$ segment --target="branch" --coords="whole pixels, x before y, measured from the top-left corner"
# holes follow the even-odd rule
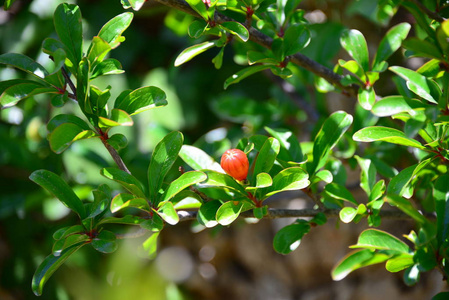
[[[437,13],[430,10],[423,4],[420,1],[416,0],[408,0],[418,6],[419,9],[432,19],[437,21],[441,23],[445,21],[446,20]]]
[[[61,69],[62,74],[65,79],[67,83],[70,87],[73,93],[71,96],[69,93],[69,97],[77,101],[76,88],[74,84],[70,78],[70,77],[67,72],[64,66]]]
[[[340,210],[336,209],[281,209],[269,208],[268,213],[264,218],[268,219],[285,218],[315,217],[317,215],[321,213],[325,214],[329,218],[338,217]],[[380,217],[384,219],[407,220],[411,220],[410,216],[398,210],[381,210],[379,213]],[[192,220],[196,219],[197,215],[197,211],[178,211],[178,215],[181,221],[185,221]],[[244,212],[240,214],[241,217],[250,218],[254,217],[252,210]]]
[[[332,218],[339,217],[339,209],[279,209],[270,208],[267,215],[263,219],[292,218],[314,217],[321,213],[322,213],[328,218]],[[410,216],[398,210],[381,210],[379,213],[382,219],[399,220],[411,220]],[[137,230],[122,234],[117,234],[117,239],[134,238],[138,238],[148,233],[148,230],[141,228]],[[181,210],[177,211],[180,222],[196,220],[198,211],[189,211]],[[240,214],[240,217],[249,218],[255,218],[251,209]],[[426,215],[427,217],[435,219],[435,215]]]
[[[290,61],[297,65],[302,67],[307,70],[335,85],[340,89],[345,91],[351,95],[356,95],[359,87],[356,85],[344,86],[341,82],[343,76],[335,73],[326,67],[300,53],[297,53],[289,57]],[[184,0],[154,0],[166,6],[179,10],[196,17],[201,18]],[[273,39],[271,38],[252,27],[248,29],[250,34],[250,40],[270,50]],[[216,12],[214,18],[215,22],[220,23],[228,21],[235,21],[235,20],[220,13]]]
[[[106,139],[102,137],[101,140],[115,162],[119,168],[120,169],[128,173],[128,174],[132,174],[131,173],[116,150],[108,143]],[[74,100],[77,101],[76,88],[67,71],[64,66],[63,68],[62,66],[61,71],[63,76],[70,87],[73,93],[74,94],[69,93],[69,97]]]
[[[123,161],[121,157],[116,150],[116,149],[111,146],[107,141],[108,140],[101,139],[104,145],[119,168],[120,169],[128,173],[128,174],[132,174],[131,173]]]

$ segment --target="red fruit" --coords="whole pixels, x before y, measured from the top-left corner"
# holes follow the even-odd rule
[[[248,173],[249,165],[248,159],[245,153],[238,149],[230,149],[223,154],[221,158],[221,166],[227,174],[240,181],[246,179]]]

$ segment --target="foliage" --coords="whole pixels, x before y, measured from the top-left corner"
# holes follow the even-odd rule
[[[84,246],[90,245],[100,253],[110,253],[116,250],[120,229],[111,225],[139,226],[142,230],[153,233],[143,244],[150,258],[154,255],[158,237],[166,225],[175,225],[182,220],[194,219],[203,227],[228,226],[240,217],[270,218],[276,211],[265,202],[273,195],[287,191],[301,191],[312,199],[315,210],[308,219],[299,219],[278,231],[273,240],[273,247],[279,254],[287,254],[296,249],[307,234],[313,234],[313,227],[326,224],[329,211],[336,212],[343,223],[357,223],[366,218],[370,227],[376,227],[392,212],[415,221],[417,228],[404,236],[408,243],[380,229],[370,228],[361,233],[354,250],[337,263],[332,272],[332,279],[340,280],[361,267],[384,262],[388,272],[404,271],[404,283],[411,285],[417,283],[422,272],[438,269],[446,281],[449,274],[449,133],[449,57],[449,21],[443,19],[448,14],[446,1],[420,5],[413,1],[378,1],[379,15],[373,18],[380,24],[386,24],[401,5],[416,19],[411,35],[412,24],[402,23],[389,27],[372,55],[364,34],[354,28],[339,31],[339,43],[350,59],[338,59],[332,71],[318,63],[329,65],[333,55],[313,61],[303,54],[320,42],[300,5],[300,0],[187,1],[189,7],[176,6],[177,1],[159,1],[196,16],[185,31],[196,42],[180,52],[174,62],[176,67],[197,59],[204,53],[219,50],[211,60],[216,69],[223,69],[224,50],[232,47],[238,58],[245,57],[245,65],[219,83],[229,91],[238,84],[243,85],[261,73],[277,77],[291,85],[315,85],[317,92],[335,92],[356,97],[355,109],[350,113],[340,110],[323,115],[306,142],[299,142],[298,131],[273,118],[277,114],[287,114],[289,110],[251,102],[231,94],[216,100],[215,108],[222,117],[236,123],[246,122],[252,126],[246,134],[241,131],[213,145],[200,140],[196,145],[184,144],[184,135],[178,131],[164,132],[154,147],[146,172],[129,171],[125,154],[137,145],[122,133],[110,134],[117,130],[134,126],[139,114],[152,109],[162,110],[171,101],[160,87],[150,86],[114,91],[111,85],[101,88],[93,84],[105,76],[123,74],[122,64],[109,53],[125,41],[125,32],[133,20],[134,12],[123,12],[112,18],[90,40],[86,40],[80,6],[63,2],[55,10],[53,17],[56,36],[43,39],[42,50],[53,62],[52,70],[21,52],[0,54],[0,64],[23,71],[23,76],[0,81],[0,102],[5,112],[38,97],[52,106],[52,116],[47,125],[49,149],[59,155],[87,138],[102,143],[117,166],[101,165],[100,174],[110,182],[90,188],[91,200],[86,202],[67,181],[61,170],[48,170],[46,165],[35,168],[29,178],[51,194],[77,215],[79,222],[59,229],[53,234],[53,250],[39,265],[32,280],[32,291],[41,296],[45,284],[53,273],[72,255]],[[245,181],[237,180],[226,174],[214,159],[232,145],[247,155],[250,167]],[[356,198],[348,188],[346,170],[349,166],[360,171],[359,183],[367,199]],[[423,58],[423,64],[414,71],[408,64],[390,66],[393,57],[403,47],[406,59]],[[392,78],[395,86],[385,97],[376,92],[384,79]],[[124,8],[138,11],[146,1],[121,1]],[[14,1],[6,1],[4,8],[9,9]],[[302,69],[299,65],[314,73],[313,78]],[[391,12],[390,16],[381,15],[382,10]],[[443,292],[434,299],[445,297]],[[182,164],[180,172],[173,171]]]

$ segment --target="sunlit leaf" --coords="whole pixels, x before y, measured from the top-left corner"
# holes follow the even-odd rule
[[[287,254],[295,250],[299,245],[304,235],[308,233],[310,229],[310,223],[303,221],[297,221],[296,223],[286,226],[279,230],[276,234],[273,241],[273,246],[276,252],[283,254]]]
[[[190,60],[196,56],[216,46],[216,42],[211,42],[207,41],[209,42],[204,42],[187,48],[182,51],[178,56],[175,61],[174,66],[179,66]]]
[[[91,138],[98,136],[95,132],[91,130],[86,130],[74,123],[63,123],[57,127],[52,131],[48,137],[50,144],[51,149],[56,153],[61,153],[66,149],[74,142],[83,139]]]
[[[396,129],[387,127],[377,126],[369,126],[371,127],[366,127],[356,132],[353,136],[354,141],[366,142],[383,141],[395,144],[417,148],[422,149],[426,149],[419,141],[409,138],[402,132]]]
[[[82,242],[71,246],[65,249],[61,252],[59,256],[56,256],[52,254],[46,257],[36,270],[32,280],[32,289],[35,295],[38,296],[42,295],[44,285],[55,271],[74,253],[87,243]]]
[[[179,132],[175,131],[165,136],[156,146],[153,152],[150,163],[148,169],[148,175],[149,189],[150,201],[153,203],[157,203],[159,190],[160,190],[165,177],[173,165],[183,144],[183,135]]]
[[[126,39],[121,35],[130,25],[133,18],[133,13],[129,12],[125,12],[115,17],[106,23],[101,29],[98,34],[98,36],[108,43],[113,50],[115,48]],[[137,2],[136,0],[131,2]],[[142,3],[145,1],[141,1]]]
[[[51,193],[57,198],[66,206],[71,209],[79,215],[82,220],[86,216],[86,212],[84,206],[82,202],[74,192],[70,186],[59,176],[54,173],[47,170],[36,170],[30,175],[30,179]]]

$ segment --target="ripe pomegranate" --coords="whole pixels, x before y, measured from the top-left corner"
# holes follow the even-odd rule
[[[221,166],[227,174],[240,181],[246,179],[248,173],[249,165],[248,159],[245,153],[238,149],[230,149],[223,154],[221,158]]]

